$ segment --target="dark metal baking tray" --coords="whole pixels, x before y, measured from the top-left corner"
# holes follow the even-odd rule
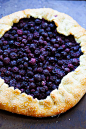
[[[25,129],[46,129],[86,129],[86,95],[84,95],[84,96],[78,104],[74,107],[65,113],[62,114],[54,117],[42,118],[36,118],[19,115],[7,112],[7,111],[0,110],[0,129]],[[63,12],[70,15],[71,16],[83,27],[86,29],[86,1],[66,1],[48,0],[0,0],[0,17],[10,14],[16,11],[23,10],[29,8],[41,8],[43,7],[52,8],[61,12]]]

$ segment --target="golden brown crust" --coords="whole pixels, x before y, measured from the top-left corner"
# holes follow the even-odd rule
[[[32,96],[28,95],[24,93],[21,94],[21,91],[17,89],[15,91],[13,87],[9,87],[5,82],[4,84],[4,80],[0,78],[0,109],[3,109],[14,113],[26,115],[28,116],[41,117],[53,116],[67,111],[69,109],[76,105],[86,92],[86,31],[75,21],[69,16],[63,13],[58,12],[49,8],[42,8],[40,9],[27,9],[23,11],[20,11],[4,17],[1,19],[0,20],[0,37],[2,37],[4,33],[10,29],[13,24],[13,23],[17,23],[21,18],[29,17],[32,16],[36,18],[43,18],[49,21],[54,21],[57,27],[57,30],[58,32],[67,36],[71,34],[75,36],[76,41],[80,43],[82,52],[84,53],[80,58],[80,64],[76,69],[75,71],[69,73],[64,77],[63,78],[59,86],[58,90],[56,89],[51,92],[50,96],[47,96],[47,98],[43,100],[33,99]]]

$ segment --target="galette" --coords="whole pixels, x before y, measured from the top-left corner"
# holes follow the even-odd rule
[[[27,9],[23,11],[16,12],[0,19],[0,109],[7,110],[7,111],[19,114],[36,117],[43,117],[54,116],[65,112],[77,104],[80,100],[86,93],[86,30],[83,28],[74,20],[69,16],[65,14],[49,8],[42,8],[38,9]]]

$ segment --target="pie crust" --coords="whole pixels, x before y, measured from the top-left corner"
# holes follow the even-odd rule
[[[83,53],[84,54],[80,56],[80,64],[75,70],[75,71],[69,73],[65,76],[62,79],[58,89],[53,90],[47,98],[42,100],[34,99],[33,98],[31,95],[27,95],[26,93],[20,93],[22,92],[18,89],[15,89],[14,91],[14,87],[9,87],[8,84],[4,83],[4,80],[0,78],[0,109],[7,110],[7,111],[19,114],[36,117],[43,117],[54,116],[61,113],[65,112],[77,104],[84,95],[86,92],[86,31],[74,20],[69,16],[63,13],[53,10],[49,8],[42,8],[38,9],[27,9],[23,11],[16,12],[0,19],[0,37],[2,37],[6,31],[7,31],[12,28],[13,23],[17,23],[22,18],[28,18],[31,16],[35,18],[43,18],[49,21],[54,21],[57,27],[57,32],[66,36],[71,35],[69,34],[74,35],[75,40],[79,43],[80,43],[81,49]]]

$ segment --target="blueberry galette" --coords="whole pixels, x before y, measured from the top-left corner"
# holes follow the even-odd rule
[[[77,22],[73,20],[70,16],[67,15],[48,8],[43,9],[27,9],[23,11],[20,11],[4,17],[0,21],[0,109],[6,110],[14,113],[37,117],[42,117],[53,116],[65,112],[69,109],[76,105],[82,97],[86,92],[86,30],[79,26]]]

